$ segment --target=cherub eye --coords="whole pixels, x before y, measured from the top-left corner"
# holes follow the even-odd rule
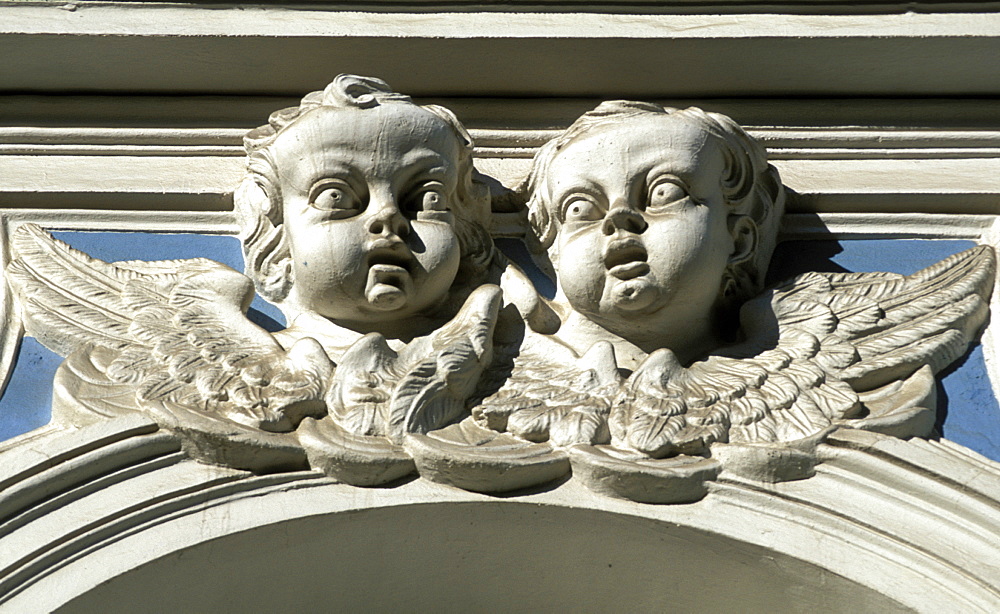
[[[349,217],[360,212],[362,205],[361,200],[350,186],[340,181],[322,183],[314,187],[309,205],[320,210],[334,212],[339,217]]]
[[[603,213],[596,203],[587,198],[580,196],[574,196],[566,204],[564,208],[564,219],[566,222],[587,221],[595,221],[603,217]]]
[[[651,186],[649,193],[646,210],[652,212],[656,212],[665,208],[684,198],[688,195],[686,190],[673,179],[669,178],[665,178],[657,181]]]
[[[447,202],[443,193],[437,190],[428,190],[424,192],[420,198],[420,208],[424,211],[443,211],[447,210]]]
[[[406,201],[405,209],[412,215],[427,217],[441,217],[437,213],[449,212],[449,202],[444,190],[444,186],[439,182],[433,181],[422,184],[418,189],[413,191],[411,195]]]

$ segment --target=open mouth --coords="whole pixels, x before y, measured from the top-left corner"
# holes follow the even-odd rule
[[[635,239],[623,239],[611,243],[605,251],[604,264],[611,275],[621,280],[627,280],[644,275],[650,271],[647,261],[648,256],[647,251],[641,242]]]
[[[376,243],[368,254],[367,263],[370,269],[374,271],[406,273],[410,273],[410,268],[413,264],[413,260],[412,256],[406,248],[400,244],[394,244],[383,246]]]
[[[380,294],[385,292],[390,287],[398,289],[397,291],[405,291],[411,282],[411,276],[414,259],[408,248],[402,242],[380,239],[372,242],[367,257],[369,290],[381,286]]]

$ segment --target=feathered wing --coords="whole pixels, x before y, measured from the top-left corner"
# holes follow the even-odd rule
[[[863,411],[858,394],[907,377],[926,364],[939,371],[961,355],[985,321],[995,276],[995,255],[990,247],[979,247],[960,253],[910,276],[881,273],[832,274],[810,273],[795,278],[745,305],[740,316],[749,341],[684,369],[667,349],[652,354],[626,384],[611,416],[613,443],[654,457],[701,452],[713,442],[787,442],[808,438]]]
[[[355,435],[386,437],[398,445],[408,433],[423,433],[445,426],[466,411],[468,402],[485,368],[491,363],[493,348],[492,336],[501,300],[500,288],[492,285],[485,285],[472,292],[458,314],[450,321],[430,335],[416,338],[398,352],[391,349],[382,334],[371,333],[354,344],[343,356],[330,389],[329,402],[331,418],[342,428]]]
[[[333,364],[314,340],[303,340],[286,352],[268,333],[247,320],[244,314],[253,296],[253,285],[245,276],[219,263],[203,259],[156,262],[128,262],[108,264],[69,247],[32,224],[19,227],[12,238],[15,257],[7,269],[8,278],[19,296],[27,332],[61,355],[98,350],[101,370],[112,383],[133,386],[139,404],[179,405],[226,418],[251,427],[277,431],[292,430],[303,416],[325,413],[324,394]],[[93,373],[93,363],[78,373]]]
[[[473,416],[479,424],[500,431],[505,431],[530,441],[539,442],[552,441],[554,445],[600,444],[608,442],[607,417],[611,410],[612,402],[621,382],[612,346],[607,342],[598,342],[580,358],[566,348],[538,336],[529,336],[519,348],[510,350],[507,367],[498,369],[498,374],[505,377],[495,391],[487,395],[473,411]]]
[[[353,344],[342,356],[327,395],[328,416],[320,420],[305,419],[296,434],[307,454],[311,466],[342,482],[362,486],[380,485],[401,478],[417,469],[412,450],[401,445],[408,439],[445,426],[466,411],[468,399],[492,356],[492,338],[500,301],[499,287],[486,285],[472,292],[458,314],[449,322],[428,336],[416,338],[397,352],[392,349],[383,335],[371,332]]]
[[[871,274],[875,279],[864,279],[863,274],[835,274],[829,276],[830,290],[813,290],[819,301],[829,295],[831,309],[838,320],[837,333],[856,348],[859,360],[834,371],[857,390],[868,390],[905,376],[926,364],[936,373],[961,356],[985,322],[996,274],[995,252],[989,246],[979,246],[948,258],[911,276]],[[877,303],[877,312],[860,305],[866,302]],[[869,322],[877,315],[877,322]]]

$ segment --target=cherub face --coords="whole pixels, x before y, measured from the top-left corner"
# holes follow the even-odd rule
[[[727,226],[728,214],[720,183],[725,164],[721,147],[714,138],[685,120],[668,115],[643,115],[598,128],[566,145],[551,162],[546,181],[552,215],[559,226],[553,257],[561,293],[574,309],[614,332],[648,330],[653,335],[664,326],[696,325],[708,319],[718,298],[721,280],[734,244]]]
[[[445,122],[428,112],[409,104],[388,104],[369,109],[321,107],[304,115],[278,137],[274,149],[281,182],[285,229],[293,260],[294,286],[287,300],[297,308],[318,313],[345,326],[390,322],[426,311],[446,296],[459,268],[460,248],[453,226],[452,208],[455,204],[460,143]]]

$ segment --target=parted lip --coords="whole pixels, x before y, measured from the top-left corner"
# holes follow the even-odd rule
[[[386,239],[377,239],[370,243],[366,261],[369,268],[377,266],[381,268],[398,267],[409,272],[413,264],[413,256],[403,241],[394,241]]]
[[[645,262],[648,256],[647,251],[643,244],[638,239],[632,238],[626,238],[613,241],[607,245],[604,254],[604,263],[606,268],[610,269],[623,264],[639,261]]]
[[[611,275],[622,280],[634,279],[649,272],[649,267],[647,263],[648,253],[642,242],[634,238],[626,238],[613,241],[607,245],[604,254],[604,265]]]

